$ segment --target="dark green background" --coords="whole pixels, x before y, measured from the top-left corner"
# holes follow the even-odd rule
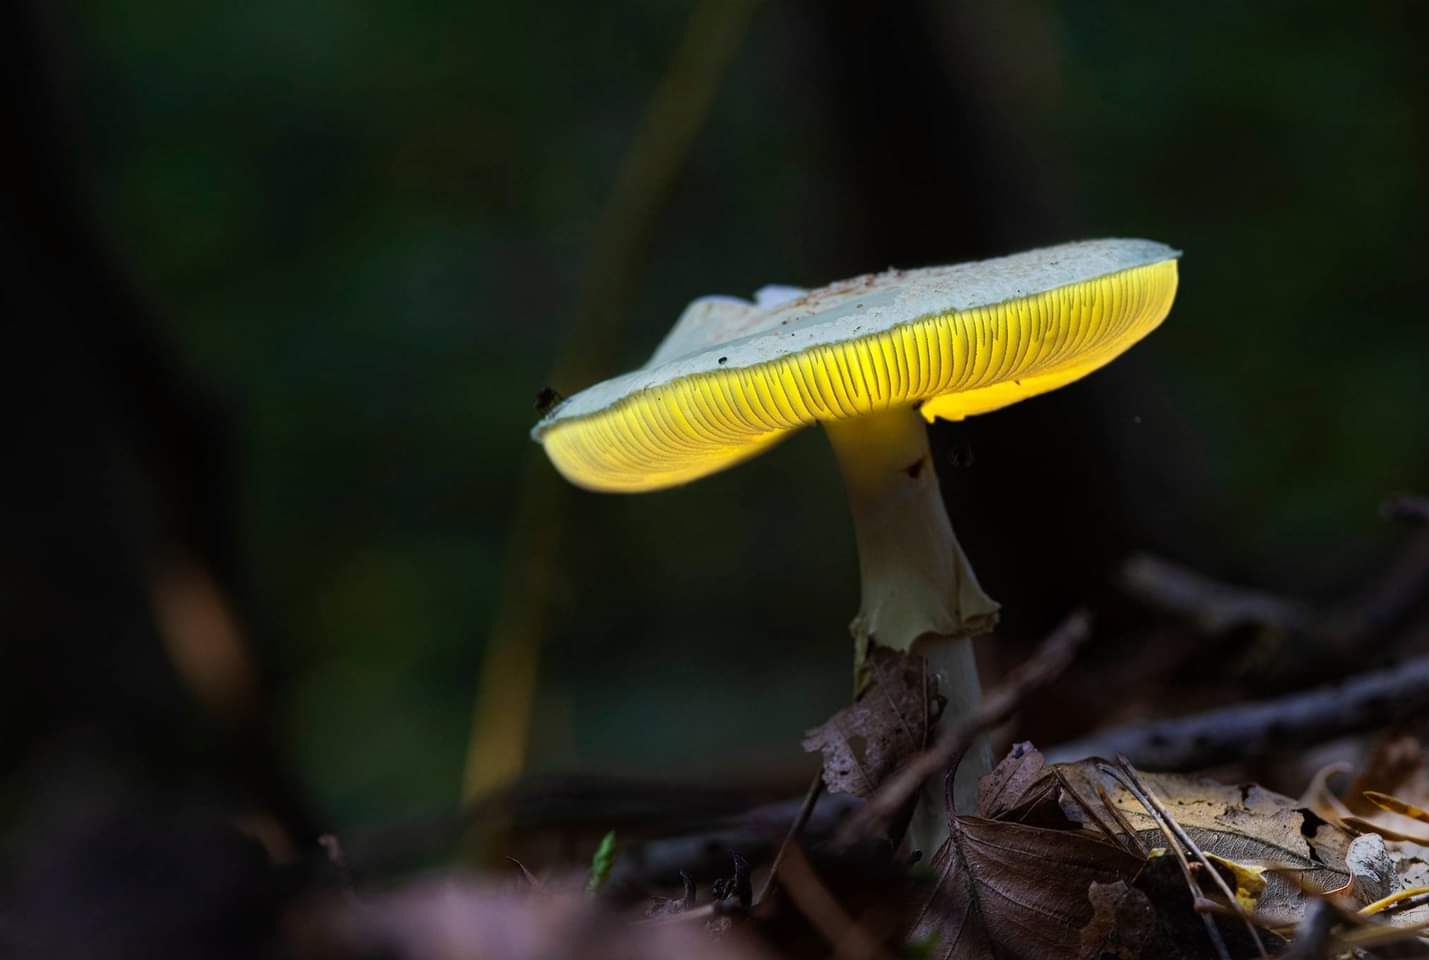
[[[1181,294],[1166,327],[1106,372],[1054,396],[937,433],[939,447],[972,448],[973,466],[944,469],[957,521],[992,594],[1010,603],[1005,651],[1016,651],[1128,549],[1147,546],[1229,576],[1311,596],[1336,589],[1377,558],[1386,538],[1373,513],[1385,494],[1429,486],[1429,324],[1426,320],[1424,16],[1411,4],[828,4],[770,2],[758,11],[643,252],[609,375],[642,361],[689,298],[779,282],[813,285],[865,271],[983,256],[1090,235],[1150,236],[1184,249]],[[101,230],[187,363],[237,414],[244,561],[255,584],[250,624],[276,685],[278,738],[333,826],[368,824],[447,808],[456,801],[473,694],[510,539],[536,394],[560,353],[603,202],[693,6],[689,3],[515,4],[253,0],[239,5],[86,0],[54,18]],[[856,562],[839,484],[821,437],[809,433],[743,468],[681,490],[634,498],[573,493],[553,569],[532,767],[712,782],[803,779],[796,737],[848,695],[846,622],[856,606]]]

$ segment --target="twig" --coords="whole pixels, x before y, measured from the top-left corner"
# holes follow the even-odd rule
[[[1096,812],[1088,801],[1073,786],[1060,768],[1053,766],[1051,768],[1060,788],[1078,805],[1086,816],[1107,839],[1131,853],[1136,849],[1144,859],[1146,853],[1140,846],[1135,834],[1130,832],[1130,842],[1123,842],[1120,834],[1109,827]]]
[[[1308,631],[1313,615],[1307,606],[1262,591],[1218,582],[1196,571],[1168,560],[1147,554],[1135,554],[1125,563],[1120,574],[1120,583],[1127,591],[1156,608],[1189,621],[1208,634],[1220,634],[1242,626],[1268,626],[1290,634]]]
[[[629,849],[613,868],[610,882],[614,886],[625,888],[671,877],[681,869],[699,875],[727,862],[730,852],[738,850],[751,857],[765,857],[775,850],[779,839],[790,835],[791,825],[798,820],[804,801],[792,800],[754,809],[736,818],[727,819],[714,827],[646,841]],[[846,795],[822,796],[798,832],[808,842],[819,842],[830,837],[861,801]]]
[[[1409,912],[1429,904],[1429,893],[1417,893],[1409,896],[1392,903],[1378,911],[1378,917],[1385,918],[1402,913]]]
[[[1420,938],[1429,928],[1429,922],[1406,926],[1398,926],[1387,924],[1368,925],[1349,930],[1341,935],[1337,945],[1367,949],[1382,945]]]
[[[941,773],[966,750],[980,732],[1005,722],[1033,694],[1055,681],[1070,665],[1077,651],[1090,635],[1090,619],[1087,613],[1079,610],[1068,617],[1041,645],[1031,658],[1010,674],[1002,684],[992,690],[975,711],[943,731],[932,746],[918,754],[892,776],[845,822],[838,835],[840,841],[850,843],[882,831],[893,820],[929,777]]]
[[[1206,898],[1190,867],[1185,854],[1166,821],[1148,801],[1114,768],[1104,764],[1098,764],[1098,769],[1117,780],[1142,803],[1166,839],[1168,848],[1176,857],[1193,898],[1193,910],[1195,902]],[[1230,960],[1228,949],[1213,917],[1208,913],[1196,911],[1200,916],[1220,960]]]
[[[1144,858],[1149,857],[1149,852],[1130,823],[1111,801],[1105,789],[1099,782],[1095,786],[1100,800],[1107,811],[1116,821],[1121,829],[1126,832],[1139,855]]]
[[[825,939],[833,949],[833,956],[842,960],[892,960],[884,947],[859,924],[850,917],[818,877],[801,848],[796,843],[789,846],[786,862],[784,886],[793,902]]]
[[[533,890],[538,890],[543,887],[543,883],[526,867],[524,863],[515,857],[508,856],[504,858],[510,863],[515,865],[520,871],[529,888]]]
[[[637,926],[661,926],[701,920],[711,919],[726,911],[722,901],[712,901],[684,911],[645,917],[633,922]]]
[[[1312,665],[1335,668],[1407,618],[1429,598],[1429,531],[1412,536],[1381,573],[1347,599],[1323,610],[1262,591],[1221,583],[1174,562],[1144,554],[1135,555],[1125,563],[1120,578],[1124,589],[1155,607],[1189,621],[1208,634],[1217,635],[1242,627],[1266,627],[1298,643],[1299,661],[1309,660]],[[1405,497],[1389,508],[1394,516],[1415,516],[1425,502]]]
[[[685,922],[722,916],[747,915],[753,904],[752,892],[749,881],[750,867],[747,859],[738,853],[732,853],[735,876],[714,881],[711,890],[714,900],[701,906],[670,913],[647,917],[636,921],[636,925],[648,926]],[[695,887],[689,875],[681,873],[684,889],[683,903],[692,904],[695,896]]]
[[[1228,904],[1244,923],[1262,958],[1268,957],[1263,943],[1256,928],[1239,904],[1234,893],[1201,849],[1141,780],[1135,769],[1125,756],[1118,756],[1117,761],[1121,771],[1129,781],[1139,801],[1145,804],[1150,804],[1155,814],[1163,819],[1190,853],[1195,856],[1226,898]]]
[[[753,903],[758,904],[764,902],[774,884],[781,865],[795,839],[809,821],[824,787],[822,768],[814,776],[795,819],[791,824],[773,860],[768,873]]]
[[[1330,902],[1318,898],[1312,900],[1307,907],[1304,915],[1296,929],[1291,947],[1281,956],[1283,960],[1325,960],[1329,955],[1332,930],[1339,919],[1339,913]]]
[[[1126,755],[1141,768],[1179,771],[1192,770],[1323,742],[1340,736],[1386,726],[1402,720],[1429,706],[1429,655],[1405,661],[1397,667],[1364,673],[1335,686],[1327,686],[1269,700],[1236,705],[1185,717],[1111,729],[1048,750],[1050,762],[1072,761],[1091,756]]]

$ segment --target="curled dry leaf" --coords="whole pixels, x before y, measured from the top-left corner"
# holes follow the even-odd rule
[[[1088,952],[1114,942],[1136,953],[1141,947],[1135,929],[1118,940],[1117,923],[1134,917],[1145,896],[1126,887],[1141,867],[1141,858],[1065,819],[1057,805],[1058,778],[1051,776],[1043,755],[1029,743],[1019,743],[979,784],[978,817],[951,817],[950,836],[931,862],[936,876],[919,905],[907,939],[910,944],[935,944],[930,955],[944,960],[989,956],[1067,958],[1098,955]],[[1088,893],[1099,890],[1096,902]],[[1125,909],[1118,906],[1129,895]]]
[[[1087,892],[1092,885],[1132,881],[1143,861],[1114,844],[1080,830],[1059,830],[974,817],[953,817],[951,835],[931,863],[937,877],[917,912],[908,940],[914,943],[937,942],[933,955],[942,960],[996,956],[1016,960],[1073,960],[1083,956],[1082,931],[1093,919],[1094,909]]]
[[[929,731],[940,710],[923,657],[874,646],[869,653],[865,665],[871,681],[857,701],[837,712],[827,722],[807,732],[803,742],[804,750],[823,754],[823,777],[829,792],[865,797],[872,793],[892,771],[925,746]]]
[[[989,773],[979,780],[978,813],[985,818],[1024,823],[1028,817],[1045,808],[1057,785],[1055,778],[1045,776],[1046,765],[1043,754],[1028,742],[1019,742],[1014,745],[1006,757]]]

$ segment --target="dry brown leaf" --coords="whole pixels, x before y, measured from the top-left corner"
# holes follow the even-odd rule
[[[1044,777],[1045,763],[1044,756],[1027,741],[1014,744],[1006,757],[989,773],[981,778],[978,785],[978,811],[980,816],[990,819],[1022,822],[1030,811],[1044,804],[1056,786],[1055,778]]]
[[[865,664],[872,680],[856,702],[838,711],[827,722],[807,732],[802,744],[805,751],[823,753],[823,777],[829,792],[865,797],[872,793],[893,770],[926,745],[928,731],[938,712],[924,658],[875,646],[869,653]]]
[[[1228,785],[1207,779],[1173,774],[1142,773],[1142,779],[1203,850],[1243,864],[1263,864],[1309,871],[1301,877],[1317,885],[1316,873],[1336,887],[1348,879],[1343,861],[1352,836],[1291,799],[1255,785]],[[1115,779],[1098,771],[1092,761],[1058,766],[1072,785],[1086,784],[1083,796],[1097,796],[1096,785],[1100,785],[1119,811],[1148,845],[1155,845],[1161,835],[1150,813]]]
[[[953,818],[952,837],[933,862],[938,882],[922,907],[909,942],[925,942],[936,934],[938,958],[1004,957],[1077,958],[1201,957],[1211,955],[1202,917],[1191,909],[1191,893],[1171,858],[1149,862],[1120,840],[1129,830],[1146,850],[1161,845],[1165,839],[1152,816],[1122,784],[1093,761],[1049,766],[1032,746],[1020,743],[980,784],[980,812],[997,818]],[[1350,878],[1344,859],[1353,835],[1290,799],[1253,785],[1228,785],[1185,776],[1142,774],[1142,783],[1231,883],[1241,908],[1254,909],[1257,922],[1292,928],[1304,913],[1309,890],[1341,888]],[[1239,925],[1222,923],[1221,934],[1250,950],[1254,947]]]
[[[1202,850],[1248,868],[1265,868],[1266,888],[1257,899],[1257,916],[1274,924],[1294,925],[1303,913],[1306,897],[1301,885],[1314,890],[1329,890],[1343,886],[1349,878],[1344,859],[1353,835],[1289,798],[1253,785],[1228,785],[1209,780],[1172,774],[1142,773],[1143,781]],[[1148,848],[1164,844],[1164,839],[1153,818],[1120,782],[1099,770],[1093,760],[1049,768],[1046,777],[1058,770],[1082,799],[1099,798],[1099,786],[1111,804]],[[1095,828],[1079,804],[1064,796],[1061,805],[1065,815],[1090,830]]]
[[[1082,932],[1095,915],[1088,893],[1090,885],[1132,881],[1144,861],[1120,848],[1081,830],[1058,830],[975,817],[953,817],[951,835],[932,862],[938,878],[915,919],[908,942],[921,943],[937,938],[934,956],[942,960],[996,956],[1010,960],[1075,960],[1083,956]]]

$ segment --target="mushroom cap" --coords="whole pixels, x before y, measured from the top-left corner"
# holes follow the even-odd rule
[[[866,275],[808,291],[787,287],[765,287],[752,302],[729,297],[705,297],[691,303],[644,367],[578,392],[551,411],[532,430],[559,471],[577,486],[603,491],[640,492],[686,483],[747,459],[803,426],[901,406],[919,405],[927,418],[956,419],[987,412],[1070,383],[1109,362],[1160,324],[1171,307],[1177,284],[1177,251],[1157,242],[1134,239],[1105,239],[1066,244],[977,262]]]

